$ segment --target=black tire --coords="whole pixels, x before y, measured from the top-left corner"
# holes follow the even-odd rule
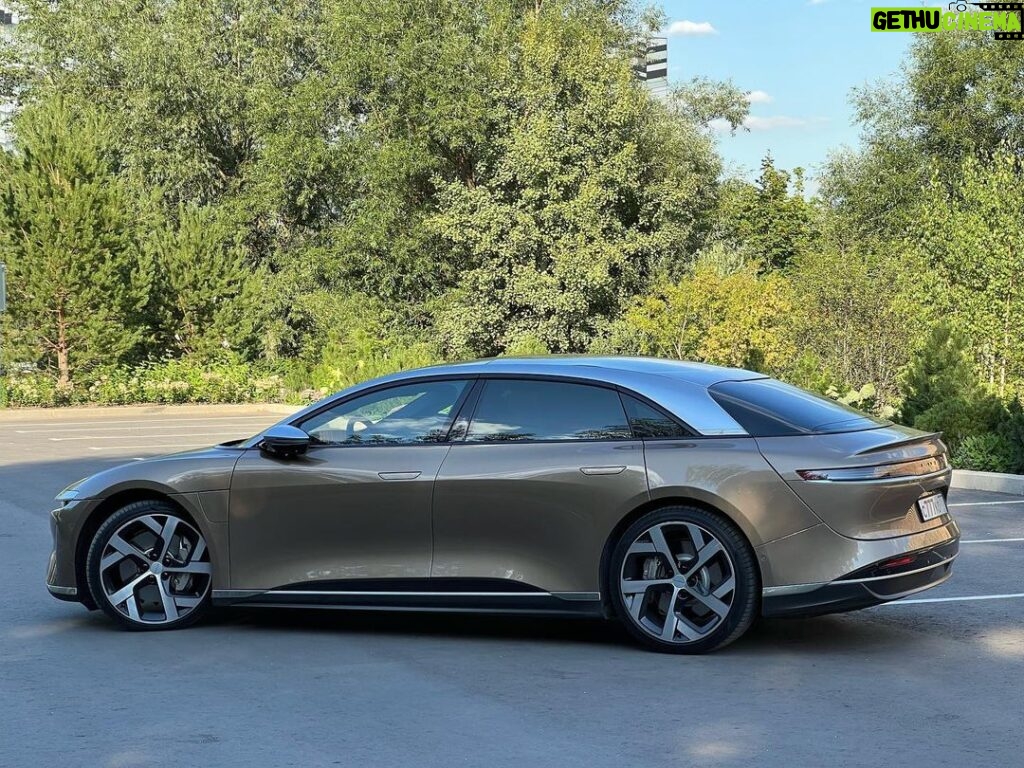
[[[205,577],[205,592],[196,606],[190,607],[176,620],[155,622],[133,619],[113,605],[105,590],[100,571],[100,563],[107,545],[114,534],[132,521],[154,515],[160,517],[172,516],[185,523],[195,531],[199,530],[193,521],[177,506],[169,502],[157,500],[143,500],[128,504],[114,513],[102,523],[89,544],[85,570],[88,589],[96,605],[122,628],[134,631],[147,631],[180,629],[194,624],[209,612],[211,601],[212,573]]]
[[[720,649],[741,637],[753,624],[760,612],[760,572],[751,546],[740,530],[730,521],[720,514],[698,507],[680,505],[660,508],[641,517],[628,527],[620,537],[609,559],[605,582],[615,614],[629,633],[640,643],[650,649],[661,652],[683,654],[701,654]],[[644,533],[659,524],[692,523],[716,537],[728,556],[735,580],[731,605],[716,627],[698,639],[669,642],[654,636],[632,616],[620,585],[625,560],[630,549]]]

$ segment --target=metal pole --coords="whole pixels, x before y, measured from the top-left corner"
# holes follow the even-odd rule
[[[6,313],[6,265],[0,262],[0,314]],[[0,335],[0,376],[4,375],[4,371],[2,355],[2,335]]]

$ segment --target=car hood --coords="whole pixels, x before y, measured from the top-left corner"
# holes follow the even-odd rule
[[[153,457],[120,465],[92,475],[68,486],[64,492],[76,491],[78,499],[102,498],[126,489],[150,489],[168,494],[223,490],[228,489],[233,468],[244,451],[236,447],[226,445]]]

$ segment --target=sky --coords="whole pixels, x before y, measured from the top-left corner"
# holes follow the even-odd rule
[[[726,130],[719,135],[719,146],[730,173],[754,179],[763,157],[770,150],[778,168],[803,167],[812,178],[834,148],[857,145],[860,129],[853,121],[854,113],[850,100],[851,88],[898,74],[911,34],[878,34],[869,31],[871,2],[861,0],[661,0],[667,22],[670,86],[698,75],[719,79],[731,79],[739,88],[752,94],[747,130],[732,136]],[[812,180],[808,192],[817,186]]]

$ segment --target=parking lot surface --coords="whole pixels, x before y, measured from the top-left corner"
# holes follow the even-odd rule
[[[47,517],[55,493],[72,481],[116,463],[250,435],[281,418],[281,413],[257,407],[0,412],[0,766],[452,766],[918,766],[1024,766],[1024,498],[954,489],[949,498],[965,539],[951,581],[912,599],[837,617],[763,622],[736,645],[708,657],[676,657],[641,651],[610,621],[237,609],[222,611],[198,627],[173,633],[120,632],[100,613],[50,598],[43,583],[50,544]]]

